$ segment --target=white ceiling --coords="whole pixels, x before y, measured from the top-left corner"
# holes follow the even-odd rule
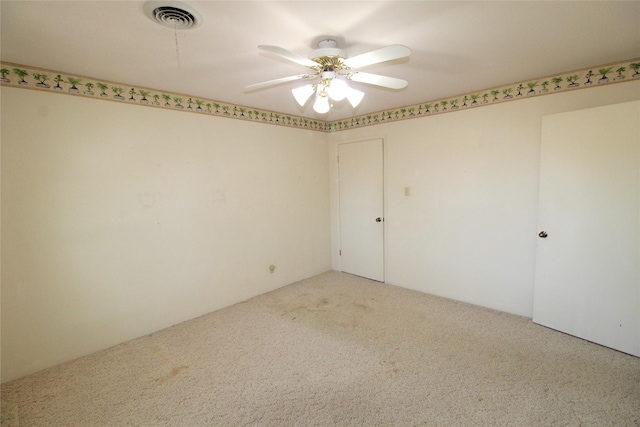
[[[558,73],[640,57],[640,1],[338,1],[184,1],[203,16],[203,24],[196,29],[176,31],[153,22],[143,14],[144,1],[1,1],[0,5],[1,23],[1,61],[21,64],[268,110],[329,121],[434,100]],[[327,115],[317,115],[309,105],[300,109],[289,92],[297,83],[291,83],[251,93],[243,93],[246,85],[307,72],[306,68],[259,51],[259,44],[276,45],[306,57],[322,36],[334,36],[350,56],[392,44],[404,44],[413,51],[410,59],[371,66],[362,71],[406,79],[410,85],[401,92],[352,83],[367,92],[363,101],[355,111],[348,104],[338,105]]]

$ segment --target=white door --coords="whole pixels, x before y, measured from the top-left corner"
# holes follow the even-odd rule
[[[640,357],[640,281],[639,272],[640,240],[640,202],[640,101],[547,116],[543,117],[542,128],[541,165],[539,203],[539,226],[534,295],[533,321],[540,324]]]
[[[384,278],[384,229],[383,206],[383,139],[371,140],[338,145],[340,225],[340,233],[341,271],[383,282]]]

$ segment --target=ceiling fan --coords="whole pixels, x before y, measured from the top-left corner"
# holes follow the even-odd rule
[[[293,95],[300,106],[304,106],[315,92],[314,110],[318,113],[323,114],[328,112],[331,106],[329,100],[340,101],[347,98],[354,109],[361,101],[365,93],[349,86],[348,81],[356,82],[398,90],[406,87],[409,82],[397,78],[362,72],[355,69],[388,61],[405,58],[411,54],[411,50],[407,47],[402,45],[391,45],[349,58],[346,52],[338,47],[338,43],[332,39],[324,39],[318,42],[317,49],[312,51],[307,58],[277,46],[265,45],[257,46],[260,50],[277,55],[296,64],[312,69],[312,73],[295,75],[250,85],[245,87],[245,92],[255,91],[282,84],[302,80],[311,82],[305,85],[292,90]]]

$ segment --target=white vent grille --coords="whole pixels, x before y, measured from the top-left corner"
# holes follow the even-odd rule
[[[146,15],[155,22],[164,26],[181,30],[192,29],[197,27],[201,24],[202,19],[199,13],[189,6],[175,1],[168,2],[158,1],[150,1],[145,4],[144,9]]]

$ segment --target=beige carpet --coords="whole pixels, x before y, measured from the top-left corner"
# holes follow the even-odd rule
[[[528,319],[440,298],[336,272],[329,272],[159,332],[2,385],[2,426],[224,426],[228,425],[287,426],[335,425],[549,426],[553,425],[640,426],[640,359],[535,325]]]

